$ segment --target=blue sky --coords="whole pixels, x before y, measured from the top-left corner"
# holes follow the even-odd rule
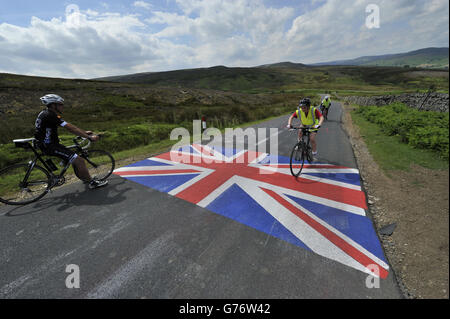
[[[0,0],[0,72],[71,78],[87,78],[141,72],[152,72],[220,65],[244,67],[286,61],[301,63],[311,63],[353,58],[361,56],[405,52],[425,47],[448,47],[449,13],[448,1],[444,0],[222,0],[132,0],[98,1],[76,0],[60,1]],[[369,4],[375,4],[379,9],[379,28],[369,28],[366,22],[369,13],[365,11]]]

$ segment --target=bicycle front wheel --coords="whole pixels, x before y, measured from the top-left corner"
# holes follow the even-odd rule
[[[46,195],[50,187],[50,180],[51,182],[50,174],[43,168],[37,165],[34,166],[32,170],[28,173],[30,167],[29,164],[16,164],[0,170],[0,202],[10,205],[25,205],[36,201]]]
[[[298,177],[300,174],[303,168],[305,159],[305,152],[303,143],[300,142],[295,145],[291,153],[290,160],[290,167],[291,173],[294,177]]]
[[[115,167],[115,161],[112,155],[106,151],[100,150],[87,150],[85,156],[82,156],[85,158],[87,167],[90,174],[92,178],[99,180],[104,180],[108,178],[112,173]]]

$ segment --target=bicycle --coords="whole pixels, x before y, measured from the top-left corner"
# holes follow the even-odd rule
[[[320,106],[320,110],[323,115],[325,120],[328,120],[327,115],[328,117],[329,108],[331,105],[327,108],[322,104]]]
[[[12,165],[0,170],[0,202],[10,205],[25,205],[39,200],[47,194],[55,187],[63,185],[66,181],[64,176],[71,164],[67,162],[61,161],[60,165],[64,166],[58,175],[52,172],[59,170],[50,158],[44,160],[43,156],[48,157],[43,153],[39,153],[39,149],[34,138],[13,140],[16,147],[23,148],[27,150],[31,150],[34,154],[34,158],[27,163],[17,164]],[[115,160],[111,154],[102,150],[90,150],[91,141],[85,138],[79,137],[75,137],[72,141],[76,144],[67,147],[74,150],[77,154],[85,160],[91,177],[98,180],[105,180],[111,175],[115,167]],[[38,165],[38,161],[42,163],[43,167]],[[88,141],[86,145],[83,144]]]
[[[294,177],[298,177],[301,173],[304,166],[305,161],[308,161],[309,163],[313,162],[312,148],[310,144],[310,139],[311,127],[305,126],[307,127],[294,127],[290,129],[290,131],[297,130],[302,130],[302,138],[296,143],[291,152],[290,159],[290,169],[291,173]]]

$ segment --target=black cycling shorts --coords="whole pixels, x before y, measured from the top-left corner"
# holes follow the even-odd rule
[[[66,163],[71,163],[77,158],[77,154],[63,145],[59,144],[42,144],[40,145],[39,145],[41,149],[46,155],[59,157],[59,158],[63,159]]]

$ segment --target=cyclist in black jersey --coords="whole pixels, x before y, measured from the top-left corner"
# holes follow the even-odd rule
[[[90,131],[85,131],[63,120],[61,117],[63,111],[64,99],[55,94],[48,94],[40,98],[43,104],[47,105],[47,109],[39,113],[35,123],[35,137],[39,148],[46,154],[52,156],[56,156],[72,164],[77,177],[92,188],[96,188],[107,185],[107,181],[100,181],[92,179],[86,166],[85,161],[74,152],[59,143],[58,131],[58,127],[63,127],[73,134],[86,138],[94,142],[98,140],[99,136],[94,134]]]

